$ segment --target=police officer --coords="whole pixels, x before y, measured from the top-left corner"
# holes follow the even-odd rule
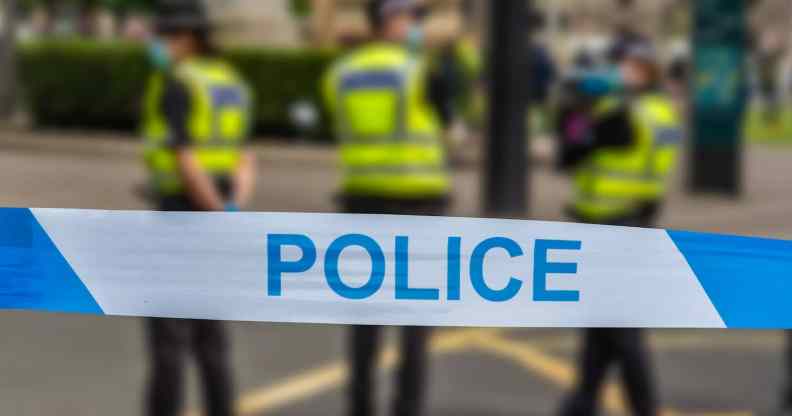
[[[767,413],[776,416],[788,416],[792,415],[792,331],[787,330],[785,333],[786,338],[785,357],[785,372],[784,376],[786,377],[785,383],[786,383],[782,391],[780,406],[778,410]]]
[[[482,104],[481,90],[483,66],[480,43],[480,34],[472,30],[468,29],[439,49],[437,56],[433,59],[436,70],[444,72],[449,82],[453,86],[454,104],[455,112],[459,114],[464,124],[456,124],[452,130],[457,129],[452,133],[453,139],[460,140],[464,138],[465,134],[461,127],[480,127],[481,122]],[[465,0],[462,4],[463,23],[467,26],[474,27],[476,22],[473,21],[476,6],[472,0]]]
[[[146,141],[145,158],[159,209],[163,211],[234,211],[247,203],[253,190],[254,164],[252,156],[241,147],[248,134],[250,99],[248,89],[231,67],[214,56],[214,50],[210,41],[210,23],[198,1],[164,0],[160,3],[156,25],[158,39],[150,45],[151,58],[157,68],[149,83],[145,97],[143,128]],[[206,415],[225,416],[233,414],[233,398],[232,377],[229,365],[227,336],[221,323],[201,320],[149,319],[147,324],[151,362],[146,411],[150,416],[174,416],[180,414],[184,385],[184,363],[189,352],[193,353],[199,367],[205,395]]]
[[[792,331],[785,331],[786,341],[785,361],[786,359],[785,368],[786,385],[782,392],[780,408],[778,411],[772,414],[779,416],[788,416],[792,415]]]
[[[682,133],[680,123],[671,100],[661,91],[661,73],[651,43],[641,41],[627,47],[621,60],[620,69],[624,90],[623,94],[605,96],[594,107],[593,141],[589,153],[578,166],[574,179],[575,197],[570,206],[570,215],[579,222],[642,227],[654,226],[666,190],[669,174],[673,169]],[[585,333],[576,391],[564,404],[561,414],[565,416],[588,416],[597,414],[598,397],[607,373],[611,367],[619,367],[633,415],[654,416],[659,413],[649,354],[642,331],[638,329],[591,329]]]
[[[431,79],[421,47],[422,35],[419,16],[420,6],[411,0],[370,0],[367,5],[367,14],[376,37],[375,41],[351,52],[332,67],[325,80],[324,91],[339,140],[343,175],[341,199],[342,209],[349,213],[436,215],[445,213],[451,187],[442,140],[444,120],[448,120],[448,100],[431,100],[442,81]],[[392,410],[394,415],[421,415],[423,406],[426,372],[428,328],[408,327],[402,330],[402,361],[398,373],[397,394]],[[349,391],[351,416],[366,416],[374,413],[374,371],[380,344],[381,327],[359,326],[352,329],[350,341],[351,366]]]

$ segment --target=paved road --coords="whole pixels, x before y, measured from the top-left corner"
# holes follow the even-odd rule
[[[140,395],[147,368],[140,321],[131,319],[4,313],[0,319],[0,414],[22,416],[56,415],[140,415]],[[430,398],[431,416],[474,416],[551,415],[562,395],[572,383],[577,334],[566,330],[469,330],[439,331],[434,340]],[[19,206],[136,209],[147,207],[134,192],[144,179],[134,142],[79,134],[35,134],[0,130],[0,206]],[[783,340],[780,334],[767,332],[661,331],[651,333],[667,415],[747,416],[772,406],[780,388]],[[344,401],[344,328],[330,326],[274,325],[233,323],[234,357],[240,393],[240,410],[243,415],[341,415]],[[738,201],[706,197],[690,199],[677,190],[673,194],[663,223],[687,229],[792,237],[792,199],[788,191],[791,152],[781,147],[750,147],[747,159],[747,194]],[[336,178],[333,153],[324,148],[269,145],[257,146],[261,161],[255,210],[329,212]],[[535,195],[531,216],[542,219],[560,219],[567,182],[547,168],[541,145],[533,182]],[[477,165],[471,162],[457,173],[456,215],[478,215]],[[382,400],[386,403],[392,366],[399,357],[389,348],[382,359]],[[614,415],[625,408],[614,386],[604,402]],[[193,376],[189,402],[192,409],[199,405]]]

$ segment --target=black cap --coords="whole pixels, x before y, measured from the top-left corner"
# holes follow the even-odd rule
[[[651,41],[644,35],[634,30],[630,26],[623,25],[618,27],[615,39],[608,51],[608,59],[612,62],[616,63],[624,59],[628,51],[638,45],[647,44],[651,44]]]
[[[376,29],[381,27],[385,19],[400,13],[412,13],[416,18],[424,18],[428,12],[427,7],[415,0],[369,0],[366,9],[367,18],[371,26]]]
[[[658,56],[653,44],[649,41],[643,41],[639,42],[635,42],[627,47],[624,52],[623,58],[628,59],[626,58],[642,61],[647,63],[656,64],[658,60]]]
[[[159,0],[156,9],[156,18],[155,23],[157,32],[162,33],[170,33],[182,31],[206,31],[211,29],[212,25],[203,4],[200,0]]]

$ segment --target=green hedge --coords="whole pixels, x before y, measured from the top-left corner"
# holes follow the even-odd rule
[[[39,125],[50,126],[110,127],[127,128],[134,126],[139,110],[140,97],[150,70],[143,47],[124,44],[92,43],[78,41],[54,41],[29,44],[22,47],[19,55],[20,75],[26,100],[35,120]]]
[[[111,42],[67,41],[62,40],[30,43],[20,47],[19,71],[26,98],[36,124],[47,127],[64,127],[132,129],[136,128],[140,107],[140,99],[151,70],[144,48],[139,45]],[[250,84],[256,96],[256,127],[259,134],[293,134],[293,126],[289,119],[289,107],[297,100],[309,100],[319,104],[319,79],[335,56],[331,51],[246,48],[228,51],[226,55]]]

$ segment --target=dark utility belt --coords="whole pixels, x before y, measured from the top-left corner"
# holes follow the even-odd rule
[[[366,214],[418,215],[441,215],[446,212],[451,202],[451,198],[447,195],[435,196],[423,198],[394,198],[363,196],[347,195],[341,194],[337,198],[339,204],[343,212],[347,213]]]

